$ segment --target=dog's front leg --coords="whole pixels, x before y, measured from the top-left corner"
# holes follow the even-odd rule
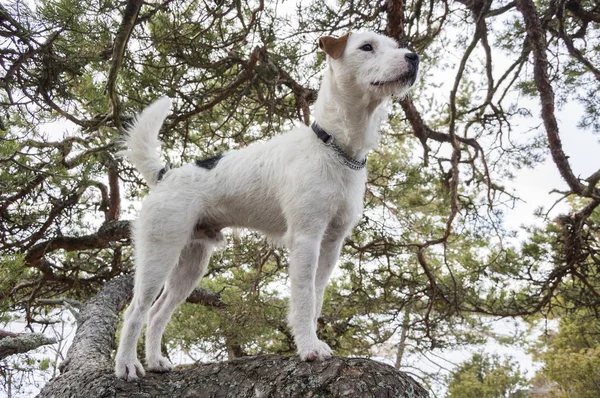
[[[338,261],[342,246],[346,235],[344,230],[342,231],[336,231],[326,235],[321,244],[320,252],[318,262],[318,267],[316,272],[315,285],[316,298],[315,301],[315,313],[313,322],[317,326],[317,321],[322,309],[324,294],[327,283]]]
[[[294,238],[291,251],[290,262],[291,296],[289,318],[289,322],[299,354],[302,360],[321,360],[331,356],[332,352],[329,346],[317,338],[316,331],[316,326],[314,322],[316,301],[315,280],[320,247],[320,237],[303,236]]]

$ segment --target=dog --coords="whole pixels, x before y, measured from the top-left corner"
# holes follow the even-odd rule
[[[147,317],[148,323],[145,346],[148,371],[165,372],[172,370],[169,360],[161,355],[160,345],[163,334],[173,312],[198,284],[207,267],[211,254],[224,240],[221,230],[227,227],[246,228],[262,232],[270,239],[289,249],[291,292],[288,321],[300,358],[307,361],[322,360],[332,356],[331,348],[317,337],[316,330],[326,284],[336,264],[344,241],[361,217],[366,183],[366,155],[378,143],[380,123],[387,114],[385,103],[392,95],[405,96],[418,78],[420,58],[417,54],[399,47],[394,39],[371,32],[359,32],[336,37],[328,36],[319,38],[319,46],[327,55],[327,65],[314,108],[315,124],[297,127],[287,133],[220,156],[172,169],[164,167],[157,153],[159,131],[170,110],[171,101],[164,96],[141,113],[128,131],[126,156],[139,171],[152,189],[145,199],[133,229],[135,268],[134,296],[125,314],[115,362],[115,376],[131,381],[146,374],[136,355],[136,344]]]

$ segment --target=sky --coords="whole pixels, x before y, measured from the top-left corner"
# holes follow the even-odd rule
[[[542,220],[535,220],[533,216],[534,210],[541,206],[548,210],[562,195],[555,193],[550,194],[553,189],[568,190],[566,182],[562,178],[549,153],[545,160],[532,169],[521,169],[511,185],[522,199],[513,210],[507,211],[505,221],[507,226],[516,228],[525,223],[538,223]],[[590,131],[580,129],[577,124],[581,117],[582,111],[581,105],[575,102],[569,102],[556,114],[564,152],[569,158],[574,174],[583,179],[600,169],[600,136],[594,134]],[[552,219],[567,210],[567,205],[564,200],[552,210],[548,217]]]

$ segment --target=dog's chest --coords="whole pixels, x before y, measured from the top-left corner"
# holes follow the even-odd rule
[[[343,170],[336,177],[335,175],[323,184],[332,188],[331,193],[331,204],[334,216],[334,223],[342,225],[354,226],[358,221],[362,215],[364,198],[366,185],[366,175],[363,171],[349,170]]]

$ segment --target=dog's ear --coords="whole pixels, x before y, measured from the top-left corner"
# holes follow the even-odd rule
[[[324,36],[319,39],[319,47],[328,55],[332,58],[336,59],[340,58],[345,48],[348,38],[351,34],[350,32],[338,38],[330,36]]]

